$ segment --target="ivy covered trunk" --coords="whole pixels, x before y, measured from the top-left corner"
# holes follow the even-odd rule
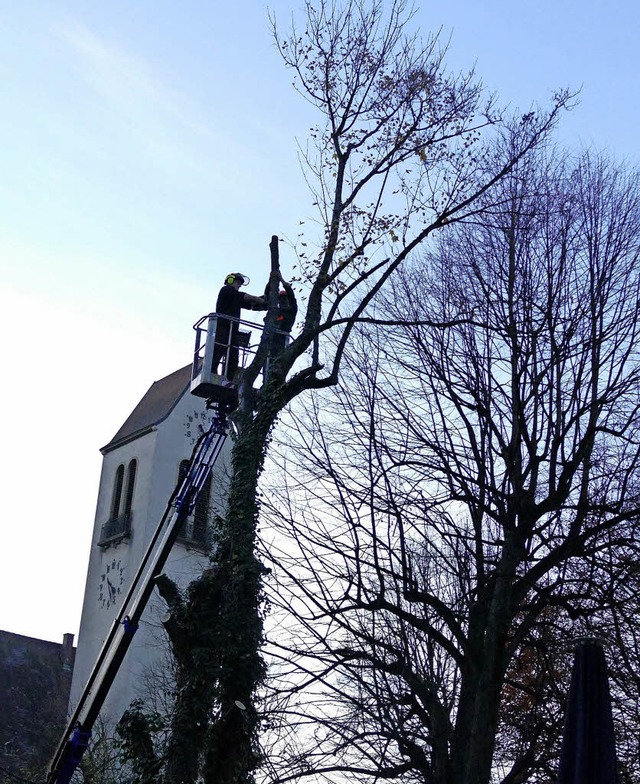
[[[263,461],[264,445],[271,425],[255,421],[242,428],[233,449],[231,481],[225,518],[217,533],[215,560],[219,567],[225,569],[226,579],[221,592],[215,644],[219,654],[219,670],[216,688],[216,710],[207,737],[204,776],[206,784],[237,784],[251,780],[251,772],[258,764],[255,741],[258,718],[253,697],[264,675],[264,664],[260,654],[262,639],[262,621],[259,609],[263,568],[255,553],[255,541],[258,511],[256,488]]]
[[[165,625],[171,641],[176,667],[176,705],[172,716],[170,741],[167,750],[167,760],[164,781],[173,784],[187,784],[198,780],[202,749],[204,745],[219,671],[219,655],[217,651],[218,622],[222,591],[227,579],[226,570],[213,568],[207,570],[189,586],[187,598],[183,600],[176,587],[169,578],[162,576],[158,582],[158,588],[168,604],[171,615]]]
[[[215,547],[211,567],[189,586],[186,600],[166,580],[158,586],[171,611],[171,623],[166,624],[177,663],[176,701],[163,784],[194,784],[202,775],[206,784],[244,784],[253,780],[252,772],[260,762],[257,745],[258,712],[254,703],[255,695],[266,671],[261,652],[263,630],[260,608],[263,567],[254,551],[258,514],[257,487],[269,433],[279,408],[268,400],[281,399],[279,394],[268,396],[267,388],[281,390],[283,381],[272,378],[263,388],[264,395],[255,411],[242,399],[237,416],[238,434],[235,438],[232,455],[231,474],[226,511],[215,532]],[[252,399],[251,390],[246,389],[247,398]]]

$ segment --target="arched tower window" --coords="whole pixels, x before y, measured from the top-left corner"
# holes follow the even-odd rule
[[[117,467],[115,476],[110,515],[111,520],[119,516],[124,480],[124,465],[122,464]]]
[[[126,472],[126,483],[125,479],[125,467],[123,463],[116,468],[109,516],[106,522],[102,525],[98,545],[103,548],[116,544],[131,535],[131,514],[137,468],[137,460],[133,459],[129,463]]]
[[[132,507],[136,474],[137,470],[137,459],[132,459],[129,464],[127,471],[127,477],[125,498],[124,511],[124,515],[130,515]]]
[[[207,479],[198,496],[193,514],[193,540],[205,543],[207,536],[207,525],[209,513],[209,504],[211,488],[211,473]]]
[[[178,537],[188,543],[198,545],[202,547],[207,546],[207,527],[209,512],[209,505],[211,490],[211,476],[210,474],[199,494],[194,510],[184,524]],[[178,478],[180,483],[185,478],[188,472],[190,461],[185,459],[180,463],[179,467]]]
[[[187,474],[190,462],[188,459],[185,459],[180,462],[178,479],[180,483],[183,481]]]

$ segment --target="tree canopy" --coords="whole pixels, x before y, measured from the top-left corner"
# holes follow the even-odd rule
[[[637,721],[635,676],[625,684],[625,671],[637,672],[637,561],[640,357],[638,351],[640,266],[640,194],[638,175],[591,153],[572,160],[553,150],[530,155],[511,169],[473,219],[449,228],[425,253],[414,258],[381,296],[370,322],[358,325],[347,352],[341,385],[290,419],[291,437],[281,446],[281,478],[269,523],[278,535],[264,545],[275,566],[270,599],[286,626],[274,625],[270,638],[275,663],[272,686],[279,698],[288,749],[296,738],[300,754],[285,754],[277,781],[341,774],[366,780],[392,778],[438,783],[545,781],[554,778],[573,638],[584,633],[605,635],[625,652],[612,651],[621,757],[629,776],[638,768],[638,752],[624,740]]]
[[[173,614],[167,632],[176,663],[175,701],[165,753],[153,775],[166,784],[252,782],[257,769],[273,770],[273,759],[259,744],[267,666],[263,657],[266,568],[257,550],[257,529],[266,507],[258,489],[277,420],[304,393],[332,389],[343,378],[359,395],[340,399],[337,416],[324,423],[326,398],[318,402],[319,428],[308,436],[309,457],[322,458],[307,488],[317,505],[304,513],[317,521],[326,512],[317,534],[303,524],[315,547],[304,545],[293,510],[287,523],[320,605],[315,616],[304,611],[312,596],[285,557],[264,556],[299,595],[279,607],[293,613],[289,626],[324,635],[325,654],[292,644],[284,671],[304,673],[308,655],[339,679],[322,683],[349,698],[344,725],[313,716],[317,752],[302,751],[282,780],[318,772],[315,760],[332,753],[348,760],[333,769],[366,776],[419,776],[425,781],[483,782],[489,774],[505,672],[540,617],[535,590],[578,546],[592,543],[584,532],[610,529],[576,500],[576,476],[592,477],[599,440],[595,434],[611,401],[599,399],[601,378],[591,380],[588,352],[574,356],[588,326],[603,334],[594,318],[606,292],[596,286],[581,319],[546,305],[539,338],[524,333],[540,306],[516,255],[492,258],[489,242],[512,244],[515,253],[530,216],[517,204],[535,191],[529,160],[546,143],[571,95],[559,92],[548,106],[514,116],[498,108],[473,73],[454,75],[446,68],[446,48],[437,35],[421,39],[406,0],[309,0],[286,32],[272,19],[276,44],[300,94],[317,111],[318,121],[301,150],[301,163],[316,209],[297,248],[301,325],[262,376],[276,320],[273,279],[264,334],[253,363],[238,374],[239,394],[227,505],[216,525],[216,547],[210,567],[182,594],[166,580],[158,585]],[[617,365],[634,329],[628,325],[613,358],[606,349],[595,358],[605,373]],[[337,471],[332,445],[341,433],[347,462]],[[547,269],[547,296],[564,283],[560,272]],[[587,518],[572,528],[566,505],[575,502]],[[328,567],[323,548],[332,542],[341,567]],[[563,401],[565,375],[579,392],[577,401]],[[627,401],[624,375],[615,379],[616,404]],[[545,417],[553,419],[559,397],[565,417],[544,431]],[[460,252],[480,240],[487,244],[484,257]],[[533,356],[548,364],[556,381],[528,363]],[[280,270],[276,237],[271,242],[271,270]],[[405,500],[391,492],[396,482],[413,490]],[[395,721],[412,730],[399,736],[386,729]],[[540,438],[547,438],[544,467],[536,454]],[[531,564],[522,553],[544,539]],[[549,497],[538,498],[534,474]],[[420,667],[407,655],[419,649]],[[128,724],[139,726],[139,714],[130,714]],[[562,342],[542,351],[546,339]],[[514,628],[514,606],[523,617]],[[505,382],[515,387],[501,399]],[[490,221],[501,223],[494,237]],[[337,641],[327,632],[340,628]]]

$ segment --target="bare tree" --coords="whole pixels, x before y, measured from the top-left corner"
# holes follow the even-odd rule
[[[353,328],[384,286],[411,253],[440,228],[477,212],[480,198],[491,204],[490,192],[523,156],[545,140],[569,96],[558,95],[549,111],[531,112],[508,123],[484,97],[473,74],[457,77],[445,72],[443,51],[436,36],[424,42],[410,33],[411,13],[405,0],[346,0],[340,3],[308,0],[301,28],[283,36],[274,23],[274,36],[285,63],[292,69],[298,89],[318,112],[319,123],[303,156],[304,170],[318,209],[319,237],[306,237],[308,252],[300,244],[301,277],[306,287],[306,304],[300,332],[272,364],[257,397],[251,388],[264,364],[277,313],[269,311],[263,338],[254,363],[240,375],[240,396],[227,507],[219,525],[213,565],[189,588],[189,597],[170,597],[180,622],[170,637],[180,673],[170,751],[163,779],[169,784],[195,781],[198,771],[207,783],[248,782],[261,759],[255,742],[259,718],[255,703],[256,690],[265,676],[261,611],[263,567],[254,550],[259,512],[258,483],[273,426],[283,409],[303,391],[335,385]],[[278,269],[277,238],[272,244],[272,267]]]
[[[472,218],[451,228],[421,260],[407,267],[352,339],[340,389],[322,395],[283,451],[284,485],[272,497],[291,499],[272,516],[279,533],[264,545],[276,564],[270,596],[274,608],[272,685],[288,724],[287,749],[274,776],[277,781],[343,774],[364,780],[395,777],[436,784],[543,781],[553,778],[573,634],[592,623],[625,626],[618,638],[628,657],[627,671],[637,670],[637,637],[632,621],[638,590],[635,532],[640,518],[639,470],[640,181],[603,158],[586,155],[576,162],[532,154],[515,166]],[[627,689],[627,708],[638,698]]]

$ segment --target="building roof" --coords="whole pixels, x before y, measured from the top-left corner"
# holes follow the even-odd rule
[[[30,780],[38,780],[35,770],[39,770],[43,778],[49,761],[60,739],[65,725],[75,653],[72,634],[65,634],[61,644],[0,630],[0,770],[14,774],[11,779],[24,780],[28,771]]]
[[[149,432],[169,415],[188,387],[190,382],[191,374],[191,364],[153,383],[121,427],[108,444],[102,447],[100,451],[104,454]]]

